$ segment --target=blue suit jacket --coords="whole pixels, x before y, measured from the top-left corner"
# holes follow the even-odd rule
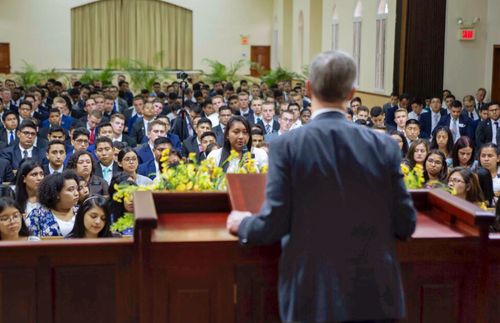
[[[400,169],[401,153],[396,143],[388,136],[348,122],[343,115],[337,112],[328,112],[319,115],[308,124],[274,140],[270,144],[269,169],[266,187],[266,200],[259,215],[245,218],[239,228],[240,243],[247,245],[271,244],[281,239],[282,249],[279,271],[279,295],[281,320],[289,322],[345,321],[379,319],[397,319],[403,317],[405,312],[399,265],[396,253],[396,238],[407,239],[415,231],[416,213],[413,207],[412,200],[405,187]]]
[[[74,121],[74,119],[70,116],[63,115],[61,121],[61,127],[64,129],[69,131],[70,128]],[[43,121],[42,120],[41,127],[44,128],[49,128],[50,124],[48,119],[47,119]]]
[[[470,118],[465,115],[460,115],[459,118],[459,128],[460,136],[467,136],[474,141],[473,126],[472,124],[473,122]],[[450,121],[451,117],[450,114],[445,114],[447,115],[442,116],[436,128],[438,127],[445,126],[451,129],[450,126]]]
[[[12,167],[12,168],[17,170],[19,165],[23,158],[22,157],[21,151],[18,144],[14,144],[16,145],[9,146],[0,151],[0,157],[8,161]],[[36,147],[33,147],[32,158],[41,164],[46,164],[46,152]]]
[[[138,155],[140,160],[139,163],[142,164],[154,159],[154,157],[153,153],[150,148],[148,144],[146,143],[135,149]]]
[[[146,176],[153,180],[156,178],[156,168],[155,164],[154,159],[152,159],[147,162],[140,164],[138,168],[137,173],[141,175]]]
[[[431,116],[432,118],[432,113],[430,112],[425,112],[420,115],[419,123],[420,121],[420,129],[421,129],[420,133],[420,137],[424,139],[430,139],[432,128],[432,121]],[[440,111],[440,113],[442,117],[446,115],[447,115],[447,113],[446,109],[442,108]]]
[[[172,145],[175,150],[181,153],[182,147],[179,137],[175,134],[169,132],[166,137],[172,142]],[[144,144],[148,142],[149,140],[150,139],[146,136],[145,135],[141,143],[142,144]]]

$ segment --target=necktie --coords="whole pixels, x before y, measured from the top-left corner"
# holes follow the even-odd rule
[[[435,113],[433,117],[434,121],[434,124],[432,126],[432,130],[436,127],[439,121],[439,119],[440,115],[437,113]]]
[[[473,112],[469,112],[469,115],[471,119],[474,119],[473,114]]]
[[[9,144],[12,144],[14,141],[14,134],[12,130],[10,131]]]
[[[257,119],[256,123],[260,123],[261,122],[261,118],[259,117],[257,117],[256,121]]]
[[[186,120],[188,131],[189,136],[193,136],[194,132],[194,131],[190,122],[186,119]]]
[[[271,126],[268,124],[266,124],[265,127],[266,134],[269,134],[270,132]]]
[[[28,152],[29,151],[25,150],[23,152],[23,159],[29,158],[28,157]]]
[[[95,135],[95,129],[96,128],[90,130],[89,140],[89,143],[92,144],[94,143]]]
[[[458,124],[458,120],[456,119],[452,119],[453,121],[453,136],[454,142],[457,141],[460,135],[459,130]]]

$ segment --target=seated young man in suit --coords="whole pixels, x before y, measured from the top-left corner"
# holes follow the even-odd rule
[[[462,115],[462,103],[456,100],[451,103],[450,113],[442,117],[437,126],[445,126],[449,128],[453,136],[453,140],[454,144],[461,136],[467,136],[471,139],[473,138],[472,127],[472,120],[466,115]]]
[[[104,179],[109,185],[113,176],[117,174],[119,170],[118,164],[114,162],[113,143],[111,139],[107,136],[101,136],[96,139],[95,148],[95,153],[97,160],[95,171],[95,175],[96,175]]]
[[[202,115],[205,117],[209,119],[214,127],[218,125],[219,124],[219,120],[218,111],[214,105],[213,105],[211,97],[204,100],[204,101],[201,105],[203,111]]]
[[[167,134],[166,136],[172,143],[173,148],[178,151],[180,152],[182,149],[182,144],[179,137],[175,134],[170,131],[171,129],[171,124],[170,120],[167,116],[163,115],[161,115],[156,118],[156,120],[163,121],[166,125]],[[143,143],[147,141],[143,140]]]
[[[69,131],[75,120],[74,119],[71,115],[71,113],[70,109],[68,109],[67,103],[65,99],[61,97],[56,97],[53,101],[52,108],[54,108],[58,109],[61,113],[60,126],[66,130]],[[47,127],[49,126],[49,122],[50,121],[46,120],[42,122],[42,129],[43,127]]]
[[[480,147],[485,144],[491,142],[497,144],[500,142],[496,139],[499,133],[498,128],[500,125],[500,107],[499,103],[495,102],[491,102],[488,107],[488,119],[481,121],[477,127],[475,137],[476,135],[476,147]]]
[[[262,121],[257,123],[262,126],[264,130],[266,135],[277,132],[280,128],[280,126],[279,122],[274,119],[275,113],[275,106],[273,102],[267,102],[267,101],[262,104]]]
[[[37,134],[37,126],[32,122],[27,120],[21,124],[17,133],[19,140],[18,144],[14,144],[10,146],[3,149],[0,153],[0,158],[8,160],[13,169],[17,170],[18,167],[21,161],[26,158],[32,158],[38,162],[43,164],[45,160],[45,152],[38,148],[34,146],[34,142]]]
[[[187,157],[191,153],[199,154],[200,150],[201,144],[201,137],[205,131],[212,131],[212,126],[211,121],[207,118],[202,118],[197,122],[195,134],[189,137],[185,140],[183,142],[182,156]]]
[[[266,144],[270,142],[274,139],[288,132],[289,132],[290,128],[293,123],[293,113],[290,111],[282,111],[280,116],[279,119],[280,129],[276,132],[271,133],[264,136]]]
[[[59,140],[53,140],[49,142],[47,148],[47,157],[48,163],[42,166],[46,176],[55,173],[62,173],[64,169],[64,161],[66,158],[66,147],[63,141]]]
[[[73,130],[71,136],[71,145],[69,150],[67,150],[66,158],[64,164],[67,165],[67,161],[75,152],[83,150],[86,151],[89,147],[89,133],[87,129],[82,127]]]
[[[160,160],[162,156],[163,151],[166,149],[172,150],[172,143],[168,138],[164,137],[158,137],[154,142],[154,146],[153,150],[154,158],[144,163],[140,164],[138,168],[137,173],[141,175],[146,176],[153,180],[158,177],[161,171],[160,166]]]
[[[227,106],[221,106],[219,110],[219,125],[216,126],[212,128],[212,131],[216,134],[217,144],[222,147],[224,140],[224,132],[226,127],[229,120],[232,116],[232,109]]]
[[[385,127],[385,114],[383,108],[379,106],[375,106],[370,109],[370,123],[372,127],[379,127],[377,128]]]
[[[155,117],[154,106],[152,102],[145,102],[143,109],[143,116],[140,118],[138,118],[132,127],[131,131],[129,131],[130,135],[137,143],[141,143],[144,137],[149,132],[149,128]]]
[[[3,111],[2,117],[2,121],[4,126],[0,133],[0,140],[8,146],[12,145],[16,142],[18,138],[17,136],[18,118],[17,114],[13,110]]]
[[[431,99],[430,108],[430,112],[425,112],[420,115],[421,133],[421,138],[429,140],[433,131],[437,126],[442,116],[448,115],[446,109],[442,108],[442,104],[440,96],[433,96]]]
[[[124,131],[125,124],[126,120],[124,115],[120,113],[116,113],[112,115],[110,119],[110,123],[112,128],[112,140],[114,141],[118,141],[127,143],[127,146],[131,147],[135,147],[137,144],[134,138],[131,137],[123,133]]]
[[[199,162],[206,159],[208,155],[207,148],[210,145],[214,146],[213,145],[217,146],[216,137],[215,133],[212,131],[205,131],[201,136],[201,147],[200,151],[196,156],[196,160]]]
[[[162,137],[166,137],[167,131],[167,127],[165,123],[159,120],[154,120],[149,124],[147,137],[149,139],[147,143],[143,144],[139,147],[136,150],[140,160],[140,165],[154,159],[154,142],[157,138]]]

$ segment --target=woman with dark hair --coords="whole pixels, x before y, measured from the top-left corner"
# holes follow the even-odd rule
[[[37,193],[40,184],[44,177],[44,172],[42,167],[36,160],[29,158],[22,161],[17,172],[16,185],[16,200],[25,216],[29,214],[34,209],[40,207],[38,200]]]
[[[479,149],[478,156],[478,166],[485,168],[489,173],[492,180],[492,189],[495,196],[500,196],[500,174],[498,164],[500,159],[499,156],[499,150],[497,145],[492,143],[486,143]]]
[[[3,241],[35,240],[39,240],[38,237],[31,236],[29,231],[23,219],[22,210],[19,205],[16,201],[8,197],[2,197],[0,200],[0,240]]]
[[[118,165],[120,170],[127,174],[137,185],[147,185],[152,183],[153,181],[149,178],[145,176],[138,174],[137,171],[139,163],[139,158],[135,150],[129,147],[125,147],[119,152],[117,160]]]
[[[453,169],[450,173],[448,177],[448,186],[455,190],[455,195],[460,198],[466,200],[479,206],[484,208],[484,202],[485,200],[483,196],[477,175],[470,170],[469,168],[465,167],[458,167]]]
[[[422,166],[422,170],[424,167],[424,163],[427,156],[429,152],[429,146],[426,140],[422,139],[416,139],[410,146],[408,150],[406,163],[407,162],[409,167],[412,169],[418,164]]]
[[[131,185],[137,185],[130,177],[129,175],[123,172],[119,172],[113,177],[110,183],[109,190],[109,196],[111,197],[109,201],[109,208],[111,216],[111,222],[113,223],[123,216],[126,212],[130,213],[134,213],[133,201],[127,201],[117,202],[112,198],[116,191],[115,186],[116,185],[126,184]]]
[[[247,119],[241,116],[232,116],[228,122],[224,134],[224,142],[223,147],[212,151],[207,158],[214,160],[215,164],[223,168],[224,172],[230,173],[233,172],[237,172],[243,162],[242,158],[247,152],[251,152],[252,156],[255,160],[257,168],[260,169],[268,164],[268,157],[266,152],[260,148],[252,147],[251,127]],[[231,151],[235,151],[238,156],[231,159],[228,163],[228,159],[231,155]]]
[[[108,185],[106,181],[102,178],[95,175],[95,163],[90,152],[86,151],[78,151],[69,158],[66,169],[73,170],[75,171],[77,175],[82,177],[87,183],[90,195],[98,195],[107,196],[108,189]]]
[[[451,158],[451,154],[453,147],[453,136],[449,128],[445,126],[439,126],[434,130],[432,139],[430,149],[438,149],[443,152],[447,159],[447,164],[451,167],[452,162]]]
[[[452,163],[453,167],[459,167],[457,166],[465,167],[469,167],[473,168],[474,158],[474,146],[472,140],[467,136],[461,136],[454,145],[451,153]]]
[[[112,234],[110,230],[110,226],[111,220],[108,206],[108,202],[103,196],[91,196],[85,200],[77,212],[75,220],[75,224],[72,231],[68,234],[67,238],[91,238],[112,237]]]
[[[404,157],[407,155],[408,149],[408,142],[405,137],[404,134],[396,130],[393,130],[390,134],[391,138],[393,138],[397,143],[400,148],[402,153],[402,157]]]
[[[72,171],[67,170],[62,173],[55,173],[44,178],[39,187],[38,196],[41,207],[33,210],[26,218],[26,224],[35,236],[66,236],[73,229],[75,217],[74,207],[77,205],[79,197],[78,182],[78,176]]]
[[[446,158],[442,151],[436,149],[432,149],[429,153],[426,158],[424,164],[424,177],[426,184],[430,184],[427,186],[433,186],[440,183],[445,184],[448,173],[448,170],[446,162]]]

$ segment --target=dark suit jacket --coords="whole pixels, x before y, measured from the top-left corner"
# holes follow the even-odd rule
[[[403,292],[399,265],[396,253],[396,238],[408,239],[414,231],[416,222],[416,213],[413,207],[412,200],[405,187],[400,169],[401,153],[396,143],[388,136],[351,123],[339,112],[328,112],[319,115],[308,124],[274,140],[270,145],[269,170],[266,187],[266,200],[258,216],[247,217],[241,223],[239,230],[240,242],[245,245],[269,244],[281,240],[282,250],[279,271],[279,295],[281,319],[286,322],[344,321],[378,319],[399,319],[405,315]],[[330,157],[325,159],[325,150]]]
[[[221,147],[223,146],[224,140],[224,133],[220,125],[216,125],[218,126],[212,128],[212,131],[215,133],[216,137],[217,144]]]
[[[156,178],[156,168],[155,164],[154,159],[152,159],[147,162],[140,164],[138,168],[137,173],[141,175],[146,176],[153,180]]]
[[[189,137],[188,122],[192,125],[192,121],[188,113],[185,114],[185,118],[184,120],[181,116],[181,111],[179,111],[179,115],[174,119],[172,124],[171,131],[172,133],[177,135],[181,141],[183,141]],[[194,127],[193,129],[193,135],[195,132]]]
[[[279,131],[280,128],[280,124],[276,120],[272,120],[272,124],[271,131],[270,133],[274,133]],[[266,130],[265,127],[264,122],[261,120],[259,120],[258,125],[262,126],[263,129]],[[269,134],[267,133],[266,133],[264,134]]]
[[[8,182],[13,183],[14,183],[15,179],[14,173],[9,161],[0,158],[0,183]]]
[[[166,137],[171,141],[173,149],[174,149],[179,152],[182,152],[182,145],[180,140],[178,136],[177,135],[170,132],[168,132]],[[149,139],[146,135],[141,143],[142,144],[148,143]]]
[[[7,146],[8,141],[8,137],[9,135],[8,131],[4,128],[3,127],[0,131],[0,141],[4,142]],[[17,135],[17,131],[15,130],[14,130],[14,142],[11,142],[8,146],[14,145],[13,144],[15,141],[16,143],[18,139]]]
[[[182,156],[186,157],[190,154],[189,153],[193,152],[197,154],[200,152],[199,147],[197,140],[197,135],[194,135],[190,137],[183,141],[182,146]]]
[[[50,127],[46,127],[48,128],[41,128],[39,131],[39,137],[46,139],[48,138],[48,134],[50,130]],[[69,139],[69,132],[65,129],[63,127],[63,132],[64,132],[66,140],[67,139]]]
[[[18,144],[17,144],[4,148],[0,153],[0,157],[8,161],[12,167],[12,168],[17,170],[20,163],[22,159],[21,151]],[[40,164],[44,164],[46,160],[46,152],[36,147],[33,147],[32,158],[40,163]]]
[[[61,121],[61,127],[66,130],[68,131],[71,127],[74,121],[74,119],[70,116],[63,115]],[[46,120],[44,120],[41,124],[41,128],[50,128],[50,124],[48,119]],[[86,119],[85,117],[85,123],[83,124],[86,124]],[[85,125],[82,127],[86,127]]]
[[[398,106],[392,106],[390,102],[383,105],[383,109],[385,114],[385,125],[388,127],[398,128],[394,120],[394,113],[398,108]]]
[[[459,128],[460,136],[467,136],[471,139],[473,139],[472,124],[473,121],[468,117],[465,115],[460,115],[459,118]],[[441,126],[445,126],[451,129],[450,124],[451,117],[450,114],[445,114],[447,115],[442,116],[436,128]]]
[[[142,164],[154,159],[154,156],[152,151],[148,144],[146,143],[135,149],[139,157],[139,163]]]
[[[133,125],[131,131],[129,128],[129,136],[133,138],[136,142],[137,143],[141,143],[146,135],[146,132],[144,124],[144,118],[140,117],[141,118],[137,118],[137,119]]]
[[[486,120],[479,122],[479,123],[476,129],[476,147],[480,148],[483,144],[487,143],[492,142],[492,122],[494,122],[490,119],[486,119]],[[500,134],[500,131],[497,131],[497,137],[498,138]],[[497,140],[497,143],[500,143],[500,141]],[[498,121],[500,125],[500,118]]]
[[[420,137],[426,139],[430,139],[432,128],[432,113],[430,112],[425,112],[420,115],[420,121],[419,119],[420,125],[420,130],[421,128],[420,134],[421,132]],[[446,109],[442,108],[441,108],[440,112],[441,116],[443,116],[447,115],[447,113]]]

